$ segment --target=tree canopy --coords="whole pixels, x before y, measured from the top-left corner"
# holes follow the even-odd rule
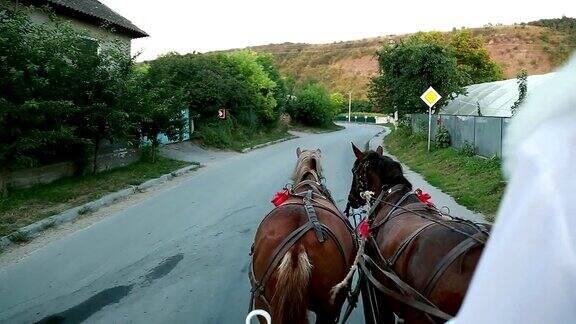
[[[372,103],[386,113],[392,113],[397,110],[401,114],[427,111],[427,107],[420,99],[421,94],[430,86],[434,87],[443,97],[436,105],[437,108],[444,106],[451,97],[464,91],[462,85],[463,74],[458,67],[454,51],[450,48],[434,42],[430,43],[417,39],[412,40],[391,46],[384,46],[378,53],[378,58],[380,74],[372,80],[369,89],[369,97]]]
[[[224,127],[232,133],[235,128],[244,127],[254,133],[275,126],[287,97],[284,81],[277,69],[273,57],[249,51],[215,54],[181,54],[171,53],[152,61],[136,65],[120,43],[106,41],[106,46],[99,46],[99,40],[94,40],[84,32],[75,30],[70,24],[52,15],[53,21],[47,24],[32,23],[23,8],[0,3],[0,145],[0,191],[5,192],[7,174],[10,170],[64,161],[76,161],[80,174],[92,162],[92,171],[96,172],[99,150],[107,142],[119,142],[125,145],[139,145],[145,137],[156,148],[161,133],[172,139],[179,138],[184,128],[183,110],[188,109],[192,117],[200,124]],[[217,109],[226,108],[231,119],[218,124]]]
[[[422,33],[416,33],[397,45],[386,45],[377,53],[379,64],[379,74],[371,80],[369,87],[369,98],[374,106],[386,113],[391,113],[397,110],[402,114],[426,111],[427,107],[420,99],[420,95],[430,86],[437,90],[443,97],[434,107],[439,108],[443,106],[456,95],[464,92],[464,86],[472,84],[499,80],[503,78],[502,69],[497,63],[491,60],[482,39],[473,35],[470,30],[456,30],[450,33],[432,32]]]
[[[325,126],[331,123],[335,116],[339,113],[340,108],[333,100],[327,89],[319,83],[311,82],[306,85],[296,93],[296,98],[290,106],[289,112],[292,118],[306,125],[313,126]]]
[[[420,32],[408,37],[407,42],[417,42],[438,44],[450,48],[454,54],[459,68],[463,73],[462,85],[467,85],[493,81],[502,80],[504,76],[500,65],[491,59],[488,52],[485,47],[484,40],[478,36],[474,36],[470,30],[464,29],[460,30],[455,30],[450,33],[434,32]]]

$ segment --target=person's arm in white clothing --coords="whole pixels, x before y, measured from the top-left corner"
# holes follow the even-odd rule
[[[526,139],[517,151],[517,166],[512,175],[491,236],[481,259],[462,307],[456,318],[450,323],[576,323],[576,123],[576,118],[557,118],[542,125],[534,132],[529,132]]]

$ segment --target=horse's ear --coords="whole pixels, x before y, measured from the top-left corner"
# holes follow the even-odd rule
[[[364,157],[364,153],[353,143],[350,144],[352,144],[352,148],[355,155],[358,160],[362,159]]]
[[[382,146],[378,146],[377,150],[376,151],[381,157],[383,154],[383,148]]]
[[[297,157],[300,157],[301,153],[301,150],[299,146],[296,151]]]

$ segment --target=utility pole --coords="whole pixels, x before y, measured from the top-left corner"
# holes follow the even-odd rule
[[[349,105],[348,114],[348,122],[351,122],[351,96],[352,92],[350,90],[349,95],[349,103],[348,107]]]

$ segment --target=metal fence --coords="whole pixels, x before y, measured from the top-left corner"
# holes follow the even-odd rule
[[[510,118],[497,117],[464,116],[456,115],[432,115],[432,139],[435,135],[440,124],[446,127],[451,136],[451,145],[457,148],[461,148],[467,145],[472,145],[474,149],[475,154],[486,157],[498,156],[502,157],[502,143]],[[428,124],[428,115],[424,114],[411,114],[411,126],[414,131],[427,132]]]
[[[373,116],[364,116],[353,115],[351,118],[351,122],[366,123],[376,123],[376,118]],[[340,115],[339,115],[335,117],[335,121],[343,121],[347,122],[348,120],[348,116]]]

